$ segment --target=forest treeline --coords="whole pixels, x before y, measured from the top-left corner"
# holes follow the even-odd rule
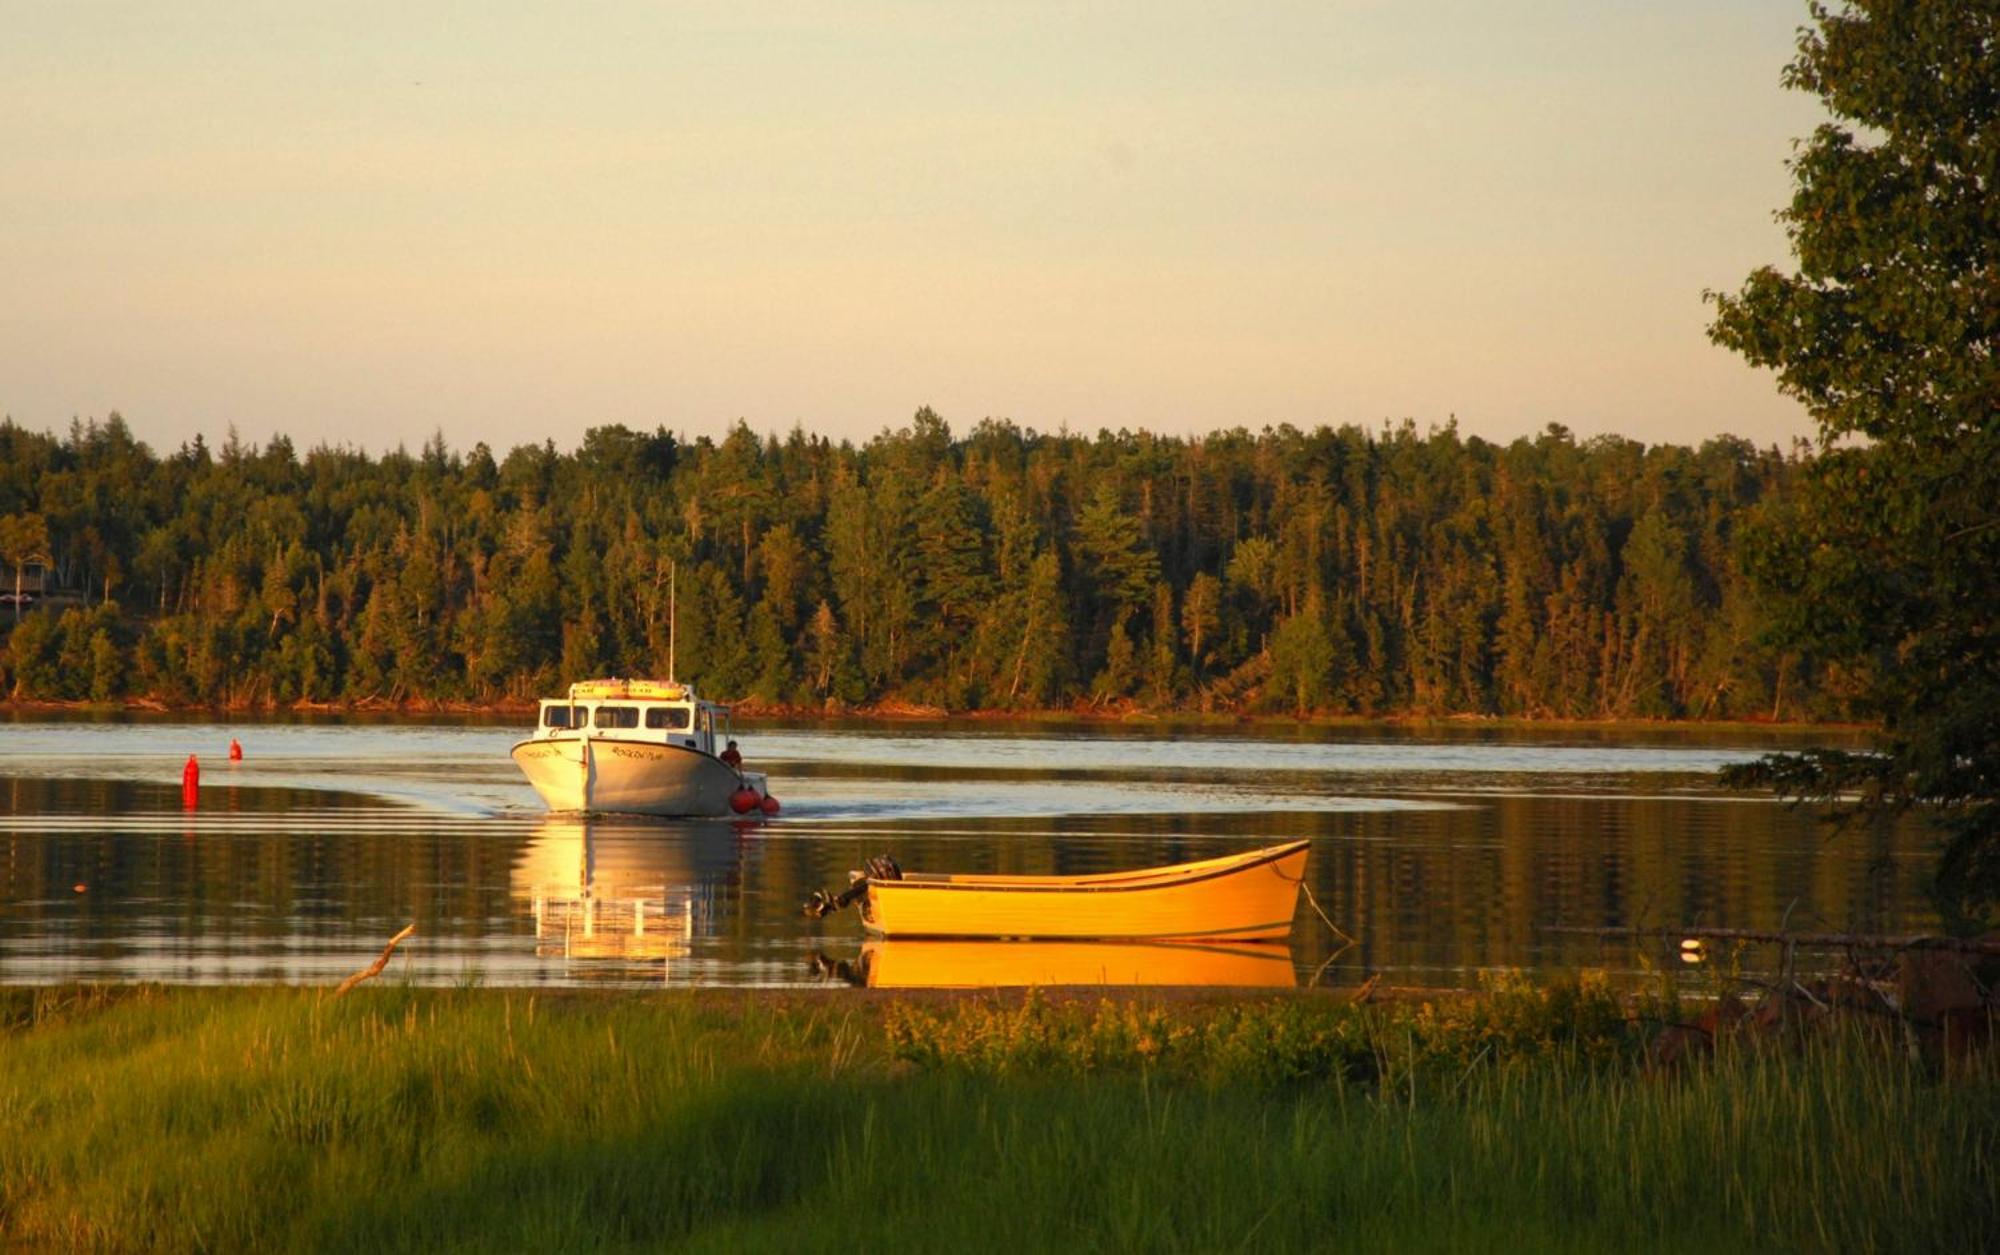
[[[599,426],[570,454],[548,444],[454,452],[436,437],[416,453],[228,442],[155,455],[116,414],[54,435],[0,422],[0,514],[11,568],[38,547],[65,598],[1,620],[6,688],[16,699],[151,699],[175,705],[523,701],[585,676],[665,674],[673,595],[678,673],[723,698],[818,708],[906,703],[964,710],[1069,708],[1701,718],[1832,717],[1848,710],[1839,675],[1761,643],[1768,613],[1742,571],[1757,519],[1799,474],[1802,459],[1728,438],[1693,449],[1601,437],[1579,442],[1560,427],[1502,446],[1446,429],[1241,429],[1186,439],[1138,433],[1047,434],[988,419],[960,438],[931,410],[859,446],[802,433],[762,438],[740,423],[719,441]]]

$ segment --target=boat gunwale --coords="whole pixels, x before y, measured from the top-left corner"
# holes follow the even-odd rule
[[[744,774],[741,768],[732,768],[716,754],[693,747],[658,741],[640,740],[622,737],[569,735],[565,736],[530,737],[517,742],[510,748],[510,758],[524,747],[538,745],[599,744],[622,745],[677,751],[710,760],[740,775]]]
[[[974,879],[928,880],[919,879],[869,880],[869,893],[909,890],[971,891],[995,893],[1096,893],[1153,891],[1196,884],[1221,877],[1246,873],[1295,855],[1309,854],[1310,840],[1301,840],[1231,856],[1132,872],[1125,879],[1081,882],[1056,878],[1023,878],[1011,880],[978,880]],[[1191,873],[1188,869],[1200,868],[1205,864],[1215,864],[1202,872]]]
[[[1197,943],[1233,940],[1242,943],[1273,941],[1289,935],[1294,919],[1289,915],[1285,920],[1200,931],[1174,930],[1151,933],[1001,932],[974,933],[890,932],[864,919],[863,929],[870,938],[890,942],[900,939],[942,941],[951,940],[1002,943],[1011,941],[1032,942],[1050,942],[1161,943],[1177,941]]]

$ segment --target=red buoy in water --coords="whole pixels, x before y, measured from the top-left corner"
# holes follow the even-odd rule
[[[764,815],[771,816],[778,814],[781,808],[778,799],[766,793],[762,798],[758,805]]]
[[[184,766],[182,781],[183,801],[185,807],[192,808],[198,804],[199,778],[198,756],[191,754]]]
[[[745,814],[758,807],[758,794],[747,786],[740,788],[731,795],[730,802],[731,809],[738,814]]]
[[[233,737],[229,746],[228,756],[231,761],[241,761],[243,757],[243,752],[240,743]]]

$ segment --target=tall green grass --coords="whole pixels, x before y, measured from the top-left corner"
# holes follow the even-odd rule
[[[577,995],[378,988],[339,1001],[292,990],[0,991],[0,1244],[142,1250],[385,1249],[1187,1250],[1403,1249],[1978,1250],[1999,1230],[2000,1084],[1987,1064],[1942,1079],[1893,1039],[1852,1024],[1771,1048],[1736,1048],[1667,1075],[1645,1067],[1638,1034],[1587,996],[1518,993],[1462,1008],[1355,1008],[1321,1000],[1077,1003]]]

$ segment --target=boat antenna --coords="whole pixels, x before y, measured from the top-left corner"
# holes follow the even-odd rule
[[[670,562],[669,585],[669,653],[668,679],[669,683],[675,682],[675,657],[677,610],[675,595],[675,587],[677,572],[677,562]]]

